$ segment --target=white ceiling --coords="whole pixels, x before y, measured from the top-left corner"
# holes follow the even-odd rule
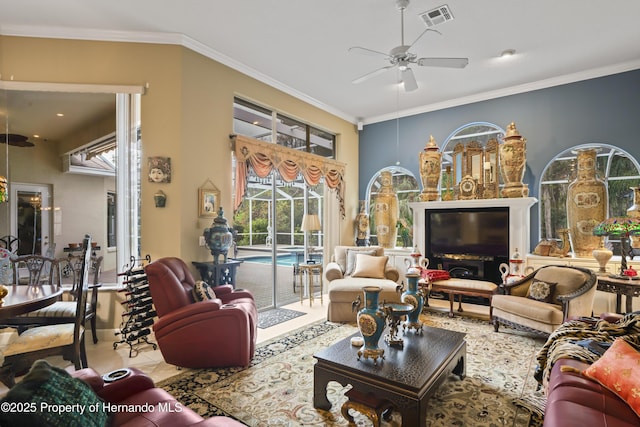
[[[535,1],[515,0],[413,0],[405,12],[405,44],[410,44],[426,27],[417,15],[446,3],[456,19],[436,27],[442,34],[428,33],[410,50],[419,57],[469,57],[469,64],[464,70],[412,66],[420,89],[408,93],[398,89],[396,71],[389,71],[355,86],[352,80],[387,64],[383,58],[347,52],[350,46],[359,46],[385,52],[400,44],[400,13],[393,0],[237,0],[224,2],[209,0],[102,0],[0,0],[0,35],[14,35],[181,44],[355,123],[360,121],[366,124],[393,118],[640,68],[640,0],[539,0]],[[508,62],[496,57],[507,48],[518,52]]]

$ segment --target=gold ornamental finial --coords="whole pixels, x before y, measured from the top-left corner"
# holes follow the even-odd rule
[[[515,122],[512,122],[508,125],[507,130],[506,137],[521,137],[520,133],[519,132],[516,128]]]
[[[429,141],[426,146],[425,145],[424,151],[434,151],[439,149],[439,147],[438,147],[434,137],[431,134],[430,137]]]

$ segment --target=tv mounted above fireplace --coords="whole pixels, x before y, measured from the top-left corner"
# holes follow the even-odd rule
[[[434,209],[425,211],[425,224],[426,242],[425,253],[430,259],[437,258],[454,258],[462,256],[468,259],[477,259],[487,260],[495,258],[504,258],[509,256],[509,207],[492,207],[486,208]]]

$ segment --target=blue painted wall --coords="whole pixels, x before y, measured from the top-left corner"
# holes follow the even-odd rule
[[[366,125],[360,133],[359,166],[359,197],[364,200],[368,181],[380,169],[400,162],[401,166],[411,171],[419,181],[418,154],[428,142],[429,135],[433,135],[440,147],[455,129],[467,123],[479,121],[491,122],[505,128],[513,121],[522,135],[527,139],[527,169],[524,180],[529,186],[531,196],[538,198],[539,178],[544,168],[554,156],[572,146],[591,142],[612,144],[621,148],[640,160],[640,69],[628,72],[574,83],[422,114]],[[538,242],[538,210],[536,205],[532,210],[531,225],[532,229],[531,240],[533,246]]]

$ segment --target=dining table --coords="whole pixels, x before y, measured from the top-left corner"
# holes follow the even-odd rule
[[[0,320],[9,318],[30,312],[50,305],[60,298],[63,293],[63,287],[56,285],[43,284],[37,285],[10,285],[4,285],[8,291],[7,295],[3,298],[0,307]]]

